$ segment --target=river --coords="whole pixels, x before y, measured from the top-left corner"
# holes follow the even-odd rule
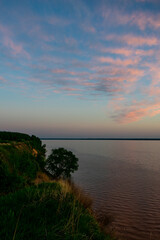
[[[156,141],[116,140],[49,140],[42,140],[46,146],[48,155],[52,148],[56,148],[63,147],[73,152],[79,159],[79,170],[73,174],[73,178],[76,184],[83,188],[94,200],[93,206],[94,210],[104,215],[109,215],[112,219],[111,227],[117,236],[121,237],[126,240],[160,240],[160,141]]]

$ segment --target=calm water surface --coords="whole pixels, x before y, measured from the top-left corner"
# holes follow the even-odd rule
[[[94,201],[94,209],[103,214],[110,214],[113,218],[111,227],[122,239],[131,240],[160,240],[160,141],[117,141],[95,140],[43,140],[47,148],[47,154],[49,154],[52,148],[64,147],[73,152],[79,159],[79,170],[73,175],[74,181],[93,197]]]

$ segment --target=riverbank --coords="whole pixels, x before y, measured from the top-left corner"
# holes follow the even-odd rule
[[[51,240],[56,239],[76,240],[80,239],[89,240],[114,240],[110,236],[105,234],[101,229],[92,212],[91,207],[91,199],[82,194],[75,186],[67,181],[55,181],[43,171],[45,156],[44,147],[39,139],[33,136],[14,134],[7,133],[8,137],[3,133],[0,140],[0,165],[1,185],[0,210],[1,214],[0,219],[1,223],[0,230],[0,239],[13,240],[25,240],[32,239],[36,240],[43,239]]]

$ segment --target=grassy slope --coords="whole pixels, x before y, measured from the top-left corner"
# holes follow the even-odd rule
[[[41,239],[52,240],[58,240],[62,239],[71,240],[76,240],[80,239],[89,240],[108,240],[112,238],[103,234],[100,229],[88,206],[87,200],[83,197],[70,185],[65,181],[56,182],[50,179],[41,169],[39,165],[37,155],[38,149],[34,149],[31,145],[24,142],[13,142],[8,144],[0,143],[0,184],[1,188],[0,207],[0,239],[9,240],[37,240]],[[40,183],[42,182],[51,182],[49,183]]]
[[[76,199],[73,194],[69,193],[64,193],[62,188],[59,183],[45,183],[37,186],[32,186],[7,195],[0,198],[0,209],[1,215],[0,220],[1,224],[0,239],[11,240],[9,239],[24,240],[37,240],[41,239],[54,240],[54,239],[59,240],[63,239],[70,240],[76,240],[80,239],[89,240],[89,239],[96,240],[111,239],[103,234],[94,218],[87,209],[84,208]]]

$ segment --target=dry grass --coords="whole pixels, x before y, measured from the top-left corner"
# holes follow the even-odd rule
[[[75,200],[77,200],[87,209],[92,213],[97,220],[99,224],[101,229],[106,233],[108,234],[108,233],[114,236],[114,231],[110,225],[113,220],[113,218],[107,214],[104,214],[106,215],[100,213],[98,214],[93,213],[92,208],[91,209],[93,201],[91,197],[85,193],[84,192],[79,186],[75,185],[73,181],[69,180],[62,180],[64,179],[55,180],[53,179],[45,173],[43,172],[38,172],[37,177],[34,181],[34,184],[37,185],[41,183],[51,183],[55,182],[59,183],[62,189],[63,194],[62,195],[64,199],[68,193],[72,193],[75,197]]]
[[[49,181],[49,183],[54,182],[56,181],[52,179],[45,173],[43,172],[38,172],[37,175],[36,179],[32,182],[36,185],[46,182],[44,183],[48,183]]]
[[[31,152],[31,149],[27,146],[28,145],[22,142],[12,142],[12,143],[18,150],[22,151],[26,150],[24,151],[28,151]]]
[[[60,179],[56,181],[61,185],[64,197],[65,196],[66,196],[67,193],[71,193],[72,191],[71,184],[70,186],[69,182],[62,179]]]
[[[107,214],[104,214],[102,210],[102,213],[100,210],[99,214],[97,214],[93,213],[92,208],[91,209],[93,201],[91,197],[85,193],[84,192],[79,186],[75,185],[73,181],[69,180],[66,180],[62,179],[56,180],[51,177],[46,173],[42,172],[38,172],[36,179],[34,180],[34,184],[37,185],[43,183],[51,183],[55,182],[59,183],[62,189],[62,199],[66,197],[67,193],[71,193],[74,195],[75,199],[76,200],[77,200],[87,209],[92,213],[98,222],[100,226],[100,227],[103,231],[104,232],[113,236],[115,235],[111,225],[111,223],[113,220],[113,218]],[[73,203],[73,207],[74,209],[74,205]]]
[[[84,192],[80,187],[74,184],[75,183],[70,180],[71,181],[65,181],[61,180],[60,180],[61,182],[59,183],[62,184],[64,187],[66,185],[65,189],[66,187],[65,191],[67,190],[72,193],[73,193],[73,194],[78,201],[86,208],[91,209],[91,208],[93,201],[91,197],[85,193]],[[63,184],[62,183],[62,181],[63,181]]]
[[[26,144],[27,143],[19,142],[14,142],[12,143],[18,150],[23,151],[24,151],[24,150],[29,152],[35,157],[37,157],[38,153],[38,151],[37,150],[33,148],[33,149]],[[10,143],[7,145],[12,145]]]
[[[9,143],[0,143],[0,146],[8,146],[12,144]]]
[[[115,231],[112,226],[113,217],[111,215],[102,213],[103,211],[98,214],[94,213],[92,210],[92,205],[93,201],[91,197],[85,193],[84,192],[80,187],[74,184],[74,182],[61,179],[61,180],[56,181],[61,185],[62,189],[64,198],[68,192],[73,194],[75,196],[75,200],[77,200],[87,209],[88,209],[91,214],[97,221],[99,225],[101,230],[108,235],[108,234],[113,238],[109,238],[107,239],[118,240],[122,240],[115,237],[116,235]],[[76,203],[73,203],[73,211],[74,209],[74,204]],[[69,224],[71,224],[70,221]]]
[[[33,148],[32,153],[33,156],[37,157],[38,153],[38,151],[37,150]]]
[[[34,184],[37,185],[46,182],[44,183],[49,183],[56,182],[60,184],[62,188],[63,194],[64,198],[65,197],[67,193],[73,193],[73,194],[78,201],[86,208],[91,209],[91,208],[93,201],[91,197],[85,193],[84,192],[80,187],[76,185],[70,180],[62,180],[64,179],[55,180],[45,173],[43,172],[38,172],[37,175],[36,179],[34,180]]]

